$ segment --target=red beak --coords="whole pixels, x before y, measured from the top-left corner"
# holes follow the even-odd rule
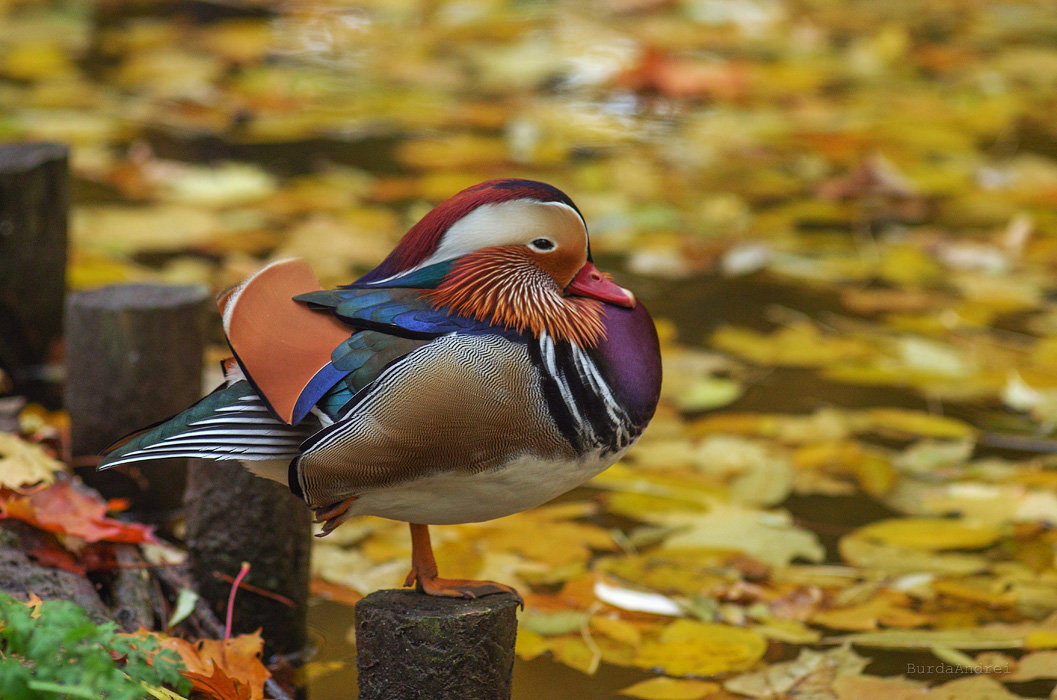
[[[591,262],[587,262],[565,289],[567,295],[576,295],[600,300],[629,308],[634,308],[636,301],[635,296],[628,290],[612,282],[597,269]]]

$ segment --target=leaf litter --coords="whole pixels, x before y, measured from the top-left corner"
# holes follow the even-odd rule
[[[1005,697],[1004,682],[1041,678],[1054,632],[1057,392],[1053,261],[1057,248],[1057,161],[1053,156],[1053,14],[1032,3],[629,2],[463,3],[273,3],[173,22],[170,3],[144,1],[124,15],[99,2],[52,5],[1,1],[0,138],[66,140],[79,195],[73,206],[70,279],[75,288],[151,278],[229,287],[264,262],[293,254],[312,258],[326,284],[344,283],[376,262],[416,218],[447,194],[489,176],[524,175],[552,181],[573,195],[592,227],[592,251],[642,278],[635,286],[659,318],[666,375],[659,414],[639,445],[617,466],[559,504],[491,523],[436,529],[437,554],[442,570],[508,581],[529,594],[517,651],[526,659],[544,654],[588,673],[610,664],[664,673],[625,689],[631,697],[776,697],[782,693],[834,697]],[[41,452],[0,435],[4,512],[74,539],[148,536],[120,528],[64,480],[43,490],[59,467]],[[402,525],[364,518],[316,544],[314,591],[346,601],[401,581],[410,551]],[[959,678],[865,676],[858,656],[912,644],[950,662],[956,653],[1007,654],[1013,672]],[[818,640],[843,640],[853,646],[821,647]]]

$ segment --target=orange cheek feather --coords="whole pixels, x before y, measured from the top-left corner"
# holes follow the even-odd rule
[[[427,293],[426,297],[437,307],[447,307],[456,313],[520,332],[528,332],[538,338],[545,332],[558,341],[568,340],[582,347],[593,347],[605,336],[602,320],[603,303],[592,299],[562,296],[560,282],[550,271],[557,265],[569,265],[555,255],[554,261],[547,260],[547,270],[536,262],[549,256],[529,253],[523,246],[499,246],[470,254],[456,264],[437,289]],[[567,274],[571,281],[576,269]]]
[[[577,251],[575,244],[560,245],[555,251],[548,253],[541,253],[528,250],[524,250],[524,257],[548,274],[556,283],[559,289],[564,289],[574,278],[587,261],[586,249],[582,247]]]

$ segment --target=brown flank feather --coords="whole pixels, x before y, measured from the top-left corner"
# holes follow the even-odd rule
[[[522,246],[499,246],[478,251],[461,259],[445,277],[437,289],[424,295],[437,307],[446,307],[456,313],[520,332],[528,331],[537,338],[545,332],[557,341],[567,340],[583,348],[596,346],[605,336],[602,302],[592,299],[564,295],[554,279],[534,263]]]

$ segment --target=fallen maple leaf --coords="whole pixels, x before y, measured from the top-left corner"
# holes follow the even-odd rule
[[[221,667],[213,665],[211,675],[207,676],[203,674],[189,671],[182,672],[185,677],[192,681],[194,690],[208,695],[219,700],[254,700],[255,697],[250,687],[229,677]]]
[[[105,517],[109,506],[96,493],[70,480],[65,480],[26,496],[7,490],[0,491],[0,518],[16,518],[48,532],[75,536],[87,542],[104,541],[138,543],[155,541],[150,526],[132,523],[126,523]]]
[[[263,640],[259,631],[241,635],[225,640],[203,640],[193,643],[179,638],[158,634],[153,635],[163,648],[172,649],[178,653],[185,666],[183,673],[194,685],[194,689],[207,694],[218,700],[264,700],[263,687],[265,682],[271,675],[260,659],[263,647]]]

